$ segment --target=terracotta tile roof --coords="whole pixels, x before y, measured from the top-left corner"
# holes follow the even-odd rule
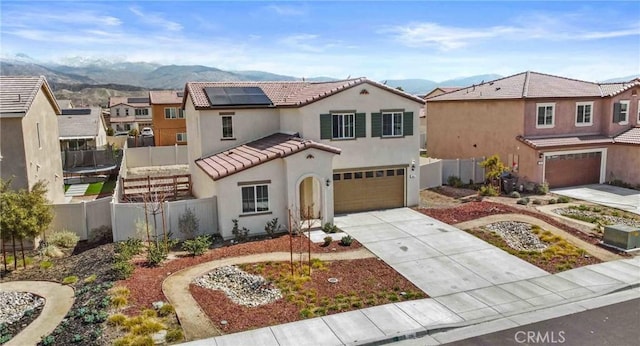
[[[183,91],[169,90],[162,90],[158,91],[149,91],[150,104],[181,104],[183,97],[178,95],[182,95]]]
[[[590,136],[572,136],[558,137],[536,138],[527,138],[520,136],[517,137],[518,140],[535,149],[552,147],[567,146],[594,145],[592,144],[610,144],[614,143],[614,138],[598,135],[592,135]]]
[[[639,144],[640,146],[640,127],[635,127],[630,129],[615,137],[614,139],[616,143],[635,144]]]
[[[93,107],[88,109],[81,109],[77,108],[73,109],[63,109],[62,114],[57,117],[58,121],[59,135],[60,138],[79,138],[94,137],[98,135],[99,127],[102,123],[101,116],[101,107]]]
[[[341,150],[331,146],[309,140],[302,139],[297,135],[290,135],[281,133],[277,133],[204,158],[196,160],[196,164],[207,174],[214,180],[221,179],[225,177],[278,158],[283,158],[296,153],[310,148],[314,148],[330,152],[336,154],[340,154]]]
[[[259,87],[272,102],[275,107],[299,107],[311,103],[347,89],[366,83],[370,84],[423,104],[424,100],[416,96],[403,92],[391,87],[361,77],[361,78],[327,82],[311,82],[299,81],[283,82],[281,81],[275,82],[187,82],[186,91],[197,110],[211,108],[209,100],[203,90],[208,87]]]
[[[44,76],[35,77],[25,76],[0,76],[0,117],[24,116],[30,107],[39,90],[43,87],[45,93],[57,114],[60,114],[60,109],[54,96]]]
[[[636,85],[640,85],[640,80],[637,79],[626,83],[596,83],[528,71],[481,84],[469,86],[456,91],[429,98],[428,101],[474,100],[507,99],[542,98],[567,97],[605,97],[614,95]]]

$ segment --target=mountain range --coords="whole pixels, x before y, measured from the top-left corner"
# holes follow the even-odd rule
[[[295,81],[301,78],[260,71],[227,71],[213,67],[198,65],[163,65],[145,62],[128,62],[87,59],[79,57],[69,58],[55,63],[37,61],[24,54],[20,54],[13,56],[0,56],[0,75],[44,75],[54,90],[58,98],[72,99],[75,105],[105,105],[109,96],[132,95],[130,96],[142,95],[149,89],[183,89],[186,83],[192,81]],[[406,92],[418,95],[424,95],[439,86],[466,86],[500,78],[498,74],[487,74],[459,78],[438,82],[426,79],[416,79],[380,80],[387,85],[400,88]],[[321,76],[304,79],[308,81],[330,81],[338,78]],[[638,76],[628,76],[625,80],[633,79]]]

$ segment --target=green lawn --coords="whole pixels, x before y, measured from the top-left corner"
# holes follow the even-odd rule
[[[85,195],[94,195],[111,194],[113,191],[115,187],[116,181],[108,181],[104,182],[98,182],[90,184],[85,193]]]
[[[68,189],[69,189],[70,185],[66,185],[65,183],[64,188],[65,193]]]

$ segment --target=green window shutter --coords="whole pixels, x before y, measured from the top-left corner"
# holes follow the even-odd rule
[[[323,139],[331,139],[332,137],[332,123],[331,114],[320,114],[320,138]]]
[[[406,136],[412,136],[413,134],[413,112],[404,112],[403,115],[403,135]]]
[[[355,116],[355,137],[358,138],[362,138],[366,137],[366,113],[356,113]]]
[[[620,122],[624,119],[621,119],[621,115],[622,111],[621,112],[622,106],[621,108],[621,103],[614,103],[613,114],[613,122],[616,123]]]
[[[382,135],[382,113],[371,113],[371,136],[374,137],[381,137]]]

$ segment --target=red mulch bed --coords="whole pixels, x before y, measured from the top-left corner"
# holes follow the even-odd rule
[[[526,210],[492,202],[482,201],[480,202],[469,202],[453,208],[443,209],[425,209],[421,208],[416,210],[422,213],[429,216],[451,225],[492,215],[503,214],[508,214],[512,213],[528,215],[534,217],[566,231],[587,242],[598,246],[600,239],[587,234],[573,227],[567,225],[541,213]]]
[[[424,293],[382,261],[375,258],[326,262],[328,270],[313,270],[312,275],[312,280],[303,284],[303,290],[314,290],[317,294],[317,301],[315,305],[324,298],[330,300],[340,294],[346,297],[351,296],[357,296],[363,305],[354,307],[348,304],[336,309],[329,309],[325,314],[331,314],[393,302],[381,297],[367,299],[367,297],[377,297],[378,293],[401,292],[412,292],[421,294],[410,298],[415,299],[427,297]],[[234,303],[221,292],[208,289],[192,284],[190,290],[193,296],[214,324],[224,333],[231,333],[278,324],[286,323],[303,319],[300,313],[302,308],[284,298],[272,303],[257,307],[245,307]],[[327,281],[331,276],[339,279],[338,283],[332,284]],[[223,320],[227,320],[226,326],[219,323]],[[403,297],[399,300],[408,300]]]
[[[277,238],[244,243],[213,249],[201,256],[195,257],[184,257],[165,262],[161,267],[146,267],[144,258],[137,259],[135,271],[132,276],[126,280],[118,281],[116,285],[126,286],[131,292],[129,300],[130,307],[123,311],[130,315],[134,315],[146,308],[150,308],[152,303],[156,301],[167,301],[162,291],[162,283],[166,277],[180,270],[202,263],[218,259],[261,253],[278,252],[290,252],[290,239],[288,234]],[[320,253],[350,251],[363,246],[354,239],[350,247],[340,246],[338,242],[334,242],[328,247],[323,247],[319,244],[311,243],[311,253]],[[293,237],[294,253],[302,249],[305,253],[308,248],[308,237]]]

